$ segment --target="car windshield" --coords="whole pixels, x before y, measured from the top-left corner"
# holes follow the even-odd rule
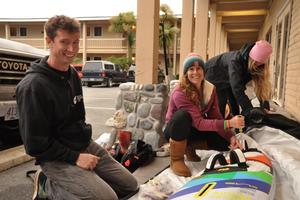
[[[102,70],[102,63],[100,62],[86,62],[84,68],[83,66],[83,71],[98,71]]]

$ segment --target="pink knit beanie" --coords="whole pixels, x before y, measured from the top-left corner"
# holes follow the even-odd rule
[[[250,57],[255,61],[261,63],[266,63],[270,56],[272,52],[272,46],[268,42],[264,40],[259,40],[261,41],[257,41],[251,50],[249,54]]]

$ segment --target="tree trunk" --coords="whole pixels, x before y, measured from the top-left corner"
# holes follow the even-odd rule
[[[132,65],[132,45],[131,42],[132,44],[131,39],[130,37],[131,37],[129,33],[127,36],[127,57],[130,65],[131,63]]]

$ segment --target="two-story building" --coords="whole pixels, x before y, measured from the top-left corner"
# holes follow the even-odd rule
[[[110,23],[109,21],[110,17],[94,17],[90,18],[86,17],[80,17],[76,18],[81,22],[81,31],[80,50],[78,56],[80,59],[81,57],[84,63],[84,60],[103,60],[108,57],[114,55],[126,55],[127,50],[126,47],[126,39],[121,36],[123,35],[119,33],[109,32],[108,29]],[[42,18],[38,19],[0,19],[0,37],[3,38],[28,44],[41,49],[47,49],[44,39],[45,35],[44,29],[44,25],[47,20]]]

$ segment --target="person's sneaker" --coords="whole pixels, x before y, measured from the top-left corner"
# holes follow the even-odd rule
[[[45,189],[45,185],[47,178],[45,174],[43,173],[41,169],[38,169],[35,175],[34,182],[34,191],[33,195],[32,200],[46,200],[47,198],[46,192]]]

